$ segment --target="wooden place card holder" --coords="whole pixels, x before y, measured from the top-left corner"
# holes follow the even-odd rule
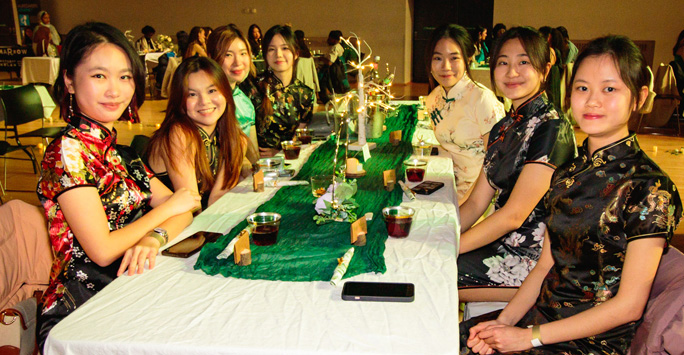
[[[402,131],[400,130],[396,130],[398,131],[394,131],[390,132],[390,142],[393,146],[397,146],[401,141],[402,137]]]
[[[367,226],[367,222],[365,217],[361,217],[351,225],[351,243],[356,246],[365,246],[366,244]]]
[[[251,265],[251,254],[249,238],[250,234],[247,230],[243,230],[240,234],[237,242],[234,247],[234,259],[236,264],[242,266]]]
[[[383,173],[383,182],[385,190],[390,192],[393,191],[394,187],[396,183],[396,173],[395,169],[391,169],[389,170],[385,170]]]
[[[253,175],[253,184],[254,192],[264,192],[264,174],[263,170],[260,170],[254,174]]]

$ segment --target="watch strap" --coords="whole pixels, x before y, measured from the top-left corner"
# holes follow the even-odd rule
[[[532,328],[532,338],[531,343],[533,347],[539,347],[543,345],[542,341],[541,340],[540,325],[534,325]]]

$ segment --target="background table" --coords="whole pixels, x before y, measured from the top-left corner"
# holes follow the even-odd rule
[[[30,83],[42,83],[50,85],[53,85],[59,73],[60,58],[51,57],[24,57],[22,60],[21,74],[22,80],[22,84],[26,85]]]
[[[446,186],[430,196],[419,196],[416,201],[403,204],[417,209],[410,235],[405,239],[388,238],[385,253],[387,268],[386,274],[363,274],[348,280],[415,283],[415,301],[411,303],[350,302],[341,300],[342,286],[334,287],[327,282],[290,282],[250,280],[209,276],[193,269],[196,258],[182,259],[159,257],[156,269],[141,275],[120,277],[51,330],[46,346],[47,354],[133,354],[244,354],[365,353],[408,354],[423,353],[458,354],[458,302],[456,257],[459,226],[456,207],[457,203],[451,160],[434,156],[429,161],[427,179],[444,182]],[[259,194],[251,191],[251,179],[247,179],[196,218],[180,237],[186,237],[198,230],[227,231],[275,193],[272,187]],[[293,164],[297,170],[313,149],[303,149],[300,160]]]

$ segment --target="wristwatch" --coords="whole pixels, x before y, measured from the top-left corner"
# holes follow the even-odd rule
[[[151,230],[153,231],[148,232],[148,236],[152,237],[158,240],[160,244],[160,247],[162,247],[168,243],[168,234],[166,230],[162,228],[158,227]]]
[[[536,325],[532,326],[532,338],[531,343],[533,347],[539,347],[543,345],[541,338],[540,329],[540,325]]]

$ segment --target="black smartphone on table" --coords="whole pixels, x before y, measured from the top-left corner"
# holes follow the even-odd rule
[[[161,252],[162,255],[167,256],[183,258],[187,258],[198,252],[206,244],[210,242],[214,242],[223,235],[220,233],[216,233],[200,231],[165,250]]]
[[[440,182],[430,181],[425,181],[412,188],[412,191],[417,194],[428,195],[429,195],[438,190],[444,186],[444,183]]]
[[[415,288],[413,283],[393,283],[346,281],[343,287],[342,294],[342,299],[348,301],[367,301],[390,302],[410,302],[414,301]]]

